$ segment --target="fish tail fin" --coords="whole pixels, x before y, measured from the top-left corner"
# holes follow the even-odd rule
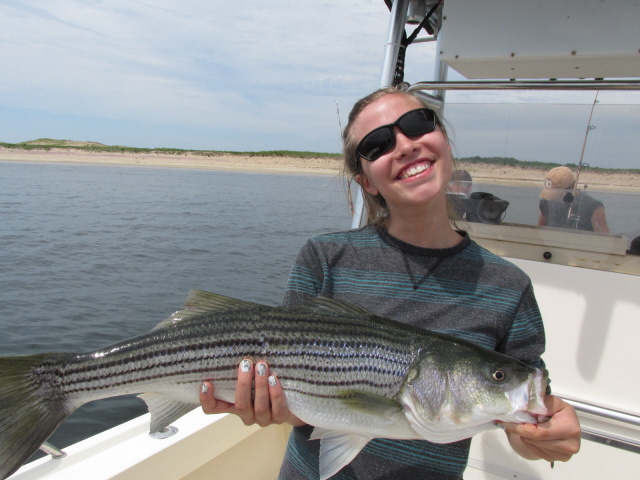
[[[4,479],[16,471],[45,441],[70,412],[64,407],[64,400],[54,386],[54,367],[63,354],[43,354],[30,356],[0,357],[0,478]]]

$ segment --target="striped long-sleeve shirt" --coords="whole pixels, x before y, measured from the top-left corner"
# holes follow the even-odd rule
[[[408,244],[389,235],[384,229],[368,226],[359,229],[322,235],[312,238],[303,246],[291,271],[283,302],[284,307],[303,304],[311,296],[322,295],[356,304],[378,315],[427,329],[446,333],[517,358],[530,365],[543,366],[541,358],[545,342],[542,322],[529,277],[516,266],[476,244],[467,236],[455,247],[444,249],[427,249]],[[332,478],[336,479],[430,479],[447,480],[460,479],[467,464],[470,440],[441,445],[428,442],[373,439],[352,462]],[[296,427],[292,432],[280,475],[281,480],[318,479],[319,441],[308,441],[312,427]]]

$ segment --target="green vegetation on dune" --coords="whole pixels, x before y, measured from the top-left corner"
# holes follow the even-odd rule
[[[48,138],[41,138],[39,139],[23,142],[16,144],[9,144],[16,146],[13,148],[23,148],[28,149],[32,147],[37,148],[47,147],[52,148],[79,147],[91,147],[95,146],[99,147],[104,145],[98,142],[85,141],[60,140]],[[0,145],[8,145],[1,142]]]
[[[331,153],[280,150],[243,152],[235,151],[199,150],[191,150],[171,148],[146,148],[130,147],[118,145],[109,146],[95,142],[85,142],[43,138],[14,144],[10,143],[0,142],[0,147],[28,150],[41,150],[62,149],[86,151],[91,152],[148,154],[157,153],[173,155],[184,155],[188,154],[192,155],[211,156],[223,154],[233,155],[285,157],[308,158],[328,157],[329,158],[339,158],[341,154]]]
[[[467,157],[457,158],[456,162],[459,168],[464,168],[465,165],[481,164],[502,165],[511,167],[532,169],[548,170],[555,167],[562,166],[566,166],[575,171],[579,165],[572,163],[561,164],[559,163],[534,161],[523,161],[510,157],[483,157],[475,156],[473,157]],[[640,169],[624,169],[610,168],[592,167],[583,163],[583,168],[593,172],[610,173],[619,173],[640,174]]]
[[[274,156],[285,157],[308,158],[317,158],[321,157],[336,158],[340,158],[342,154],[335,153],[315,152],[301,151],[279,150],[274,150],[270,151],[246,152],[225,152],[225,153],[246,155],[253,156]]]

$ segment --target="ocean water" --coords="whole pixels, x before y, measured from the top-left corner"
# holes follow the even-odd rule
[[[200,170],[0,162],[0,356],[52,351],[87,351],[147,331],[180,307],[189,289],[196,288],[270,305],[279,305],[289,271],[300,247],[311,235],[350,228],[350,215],[342,182],[335,177],[241,173]],[[143,402],[131,396],[90,403],[73,414],[52,436],[50,442],[61,448],[146,412]],[[539,189],[476,184],[474,191],[488,191],[510,202],[505,222],[536,224]],[[611,231],[632,232],[640,226],[638,196],[598,193],[593,195],[605,202]]]
[[[0,356],[52,351],[87,351],[147,331],[181,307],[189,289],[197,288],[270,305],[279,305],[290,268],[301,245],[312,235],[349,228],[350,214],[341,180],[330,176],[276,175],[193,170],[79,165],[0,163]],[[52,444],[63,447],[146,412],[144,404],[137,398],[126,397],[94,402],[78,410],[51,437]]]

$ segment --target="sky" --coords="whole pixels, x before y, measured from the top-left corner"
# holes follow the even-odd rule
[[[47,0],[0,0],[0,141],[14,143],[46,137],[140,147],[243,151],[283,150],[340,152],[340,130],[354,101],[378,87],[388,27],[388,12],[383,0],[230,1],[214,0]],[[449,91],[445,115],[452,126],[455,151],[460,156],[511,156],[524,160],[577,163],[595,93],[541,95],[534,92],[499,94]],[[601,125],[591,133],[585,160],[598,167],[614,158],[614,167],[640,168],[635,157],[628,154],[627,134],[637,137],[640,99],[636,96],[632,107],[614,107],[607,104],[619,102],[620,95],[603,93],[593,122],[613,118],[615,138],[603,137]],[[424,43],[411,46],[407,54],[407,81],[433,80],[436,43]],[[464,78],[450,69],[450,80]],[[539,101],[553,105],[540,111]]]

